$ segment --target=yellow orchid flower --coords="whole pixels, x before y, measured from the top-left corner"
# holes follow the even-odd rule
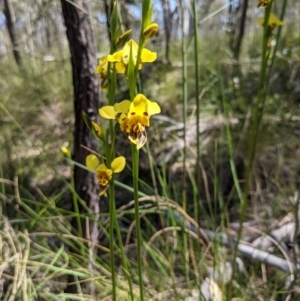
[[[101,88],[103,91],[107,90],[108,86],[107,76],[108,64],[107,56],[102,56],[99,60],[97,67],[95,69],[95,74],[100,74],[101,84]],[[121,68],[121,64],[120,63],[116,63],[115,66],[119,69]],[[111,69],[113,70],[112,67]]]
[[[280,20],[271,12],[269,16],[268,25],[271,29],[273,29],[277,26],[281,26],[284,25],[284,22]],[[260,18],[262,19],[257,20],[257,23],[263,26],[264,26],[265,20],[265,18]]]
[[[99,111],[100,116],[106,119],[115,119],[120,125],[120,129],[126,134],[129,141],[137,145],[137,149],[139,149],[145,144],[147,140],[147,136],[145,128],[150,126],[150,117],[155,114],[159,114],[161,110],[158,104],[149,100],[142,94],[138,94],[131,103],[129,100],[125,100],[112,106],[106,106],[102,107]]]
[[[96,175],[100,189],[99,195],[106,195],[106,191],[109,183],[112,178],[113,173],[120,173],[124,168],[126,163],[126,159],[122,156],[118,157],[113,160],[111,164],[111,168],[107,168],[105,164],[104,163],[100,164],[98,159],[95,155],[91,154],[86,157],[86,166],[91,170],[96,171]]]
[[[117,73],[124,73],[126,72],[126,68],[129,62],[130,55],[130,51],[132,53],[133,59],[134,64],[136,64],[137,56],[139,47],[135,41],[131,39],[125,45],[122,50],[116,52],[112,55],[108,55],[107,58],[108,62],[116,63],[116,69]],[[154,52],[152,52],[145,48],[143,48],[141,53],[140,62],[138,67],[139,71],[142,67],[142,64],[145,63],[149,62],[153,62],[157,59],[157,54]]]

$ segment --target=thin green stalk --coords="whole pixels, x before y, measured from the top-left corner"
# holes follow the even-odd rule
[[[111,181],[109,187],[109,213],[110,217],[109,234],[110,257],[111,272],[112,288],[112,297],[113,301],[117,301],[116,294],[116,281],[115,262],[114,241],[114,233],[115,217],[114,210],[115,206],[114,193],[114,188],[113,181]]]
[[[196,5],[197,0],[193,0],[193,12],[194,20],[193,25],[194,23],[194,53],[195,75],[195,82],[196,104],[196,158],[196,182],[198,186],[200,183],[200,110],[199,87],[199,67],[198,65],[199,61],[198,54],[199,50],[198,31],[198,19]],[[197,220],[197,218],[199,223],[200,221],[200,216],[198,216],[199,210],[198,194],[199,192],[197,188],[197,190],[193,192],[196,193],[196,202],[194,202],[195,214],[195,220]]]
[[[78,231],[78,236],[82,238],[83,238],[82,224],[81,221],[78,203],[78,196],[76,192],[75,191],[75,181],[73,175],[73,173],[71,173],[70,185],[73,187],[72,192],[72,198],[74,209],[74,211],[76,215],[76,223]],[[84,248],[81,243],[80,246],[80,254],[84,257],[85,257],[85,253]],[[71,158],[71,154],[72,153],[68,152],[67,156],[70,160]],[[73,165],[71,165],[72,167],[73,169]]]
[[[227,142],[229,154],[230,165],[233,178],[236,190],[237,190],[238,195],[241,202],[242,208],[245,204],[245,199],[242,192],[239,182],[234,162],[234,155],[232,139],[228,113],[227,104],[225,100],[225,96],[223,84],[223,81],[221,80],[222,99],[222,103],[225,119],[225,126],[226,130]]]
[[[115,202],[114,190],[114,178],[110,181],[109,190],[109,200],[110,206],[109,210],[110,220],[109,236],[110,250],[110,256],[111,270],[113,293],[113,300],[116,300],[116,281],[115,262],[114,257],[115,259],[115,251],[114,246],[115,248],[114,235],[114,230],[116,231],[118,242],[118,247],[121,254],[123,269],[129,285],[129,291],[131,299],[133,301],[134,299],[132,287],[132,281],[128,269],[127,259],[125,255],[120,229],[117,218]]]
[[[141,256],[142,240],[140,228],[139,210],[138,189],[139,165],[139,152],[137,149],[135,144],[131,144],[132,152],[132,166],[133,182],[134,194],[135,220],[135,224],[137,240],[137,252],[138,274],[139,278],[140,296],[140,300],[143,301],[144,299],[144,295],[143,291],[144,289],[143,285],[142,270],[142,258]]]
[[[127,259],[125,255],[121,234],[119,224],[117,218],[116,212],[116,208],[114,206],[114,219],[116,223],[115,226],[117,235],[118,243],[121,254],[122,263],[123,267],[123,270],[127,279],[129,286],[129,291],[131,300],[133,301],[134,299],[133,291],[132,286],[132,281],[131,276],[128,269],[128,264]]]
[[[181,14],[181,26],[182,38],[181,42],[182,64],[182,90],[183,108],[183,112],[184,134],[184,140],[183,161],[183,191],[182,198],[183,196],[182,205],[183,209],[186,210],[186,167],[187,147],[186,134],[187,128],[187,124],[186,126],[187,120],[187,55],[186,42],[184,34],[184,11],[183,2],[184,1],[180,0]]]
[[[183,80],[182,86],[183,108],[183,112],[184,134],[184,138],[183,161],[183,183],[182,200],[182,204],[183,210],[187,211],[187,172],[186,168],[187,150],[187,139],[186,141],[187,133],[187,49],[185,36],[184,31],[184,9],[182,0],[180,0],[181,14],[181,27],[182,37],[181,41],[182,63],[182,82]],[[183,246],[185,254],[188,254],[188,242],[187,233],[183,230]],[[189,281],[189,261],[188,263],[189,256],[187,256],[185,262],[185,275],[187,284]]]
[[[214,154],[215,154],[214,158],[213,173],[213,185],[214,189],[213,191],[214,209],[214,213],[212,217],[216,217],[217,215],[217,204],[218,200],[220,204],[221,213],[223,208],[223,203],[218,197],[218,191],[219,186],[217,173],[218,155],[218,142],[216,138],[215,142],[215,146],[214,150],[215,150]],[[213,229],[215,229],[217,228],[216,223],[216,219],[214,218],[212,222]],[[223,221],[223,215],[221,215],[221,224]]]
[[[117,301],[116,288],[116,282],[115,259],[115,248],[114,235],[115,225],[117,224],[115,210],[114,184],[114,177],[112,177],[109,186],[109,235],[110,257],[111,272],[112,290],[112,297],[113,301]],[[114,150],[110,148],[114,138],[114,125],[112,120],[109,120],[109,131],[107,132],[105,144],[106,162],[106,166],[111,166],[111,163],[114,157]],[[109,105],[114,105],[114,98],[116,87],[116,74],[115,70],[111,71],[111,62],[108,65],[108,99]],[[111,47],[113,48],[113,43]]]
[[[270,37],[268,22],[271,10],[272,1],[265,11],[265,17],[262,47],[262,56],[260,72],[259,83],[257,95],[257,101],[255,107],[254,114],[252,119],[250,140],[248,149],[249,149],[247,160],[245,182],[245,187],[244,192],[242,196],[240,196],[241,191],[238,191],[241,203],[241,208],[239,226],[237,238],[237,243],[233,253],[233,258],[235,259],[237,255],[237,250],[239,242],[241,238],[244,220],[247,207],[247,203],[246,200],[248,196],[250,187],[250,180],[252,165],[255,154],[257,139],[259,128],[263,114],[263,110],[265,105],[265,100],[266,96],[264,92],[265,87],[266,73],[268,62],[269,56],[270,54],[268,50],[268,41]],[[233,259],[233,263],[231,279],[227,296],[228,300],[230,300],[233,293],[233,285],[232,285],[235,274],[236,265],[236,261]],[[235,171],[234,163],[231,159],[230,165],[231,164],[232,171]],[[234,179],[236,175],[233,172]],[[237,189],[239,186],[236,185]]]
[[[73,191],[72,192],[72,197],[74,209],[74,211],[76,215],[76,220],[78,231],[78,233],[79,237],[83,237],[82,234],[82,225],[81,225],[79,209],[77,198],[77,194]],[[75,187],[74,177],[72,175],[71,177],[71,186],[74,187]],[[83,253],[82,255],[84,255]]]
[[[2,195],[6,195],[5,187],[4,182],[1,182],[0,180],[0,192]],[[2,161],[0,158],[0,179],[4,178],[3,174],[3,170]],[[5,202],[1,202],[0,205],[0,217],[2,216],[3,212],[4,211],[2,206],[4,205],[5,207]]]
[[[265,102],[264,88],[265,84],[265,80],[267,65],[269,57],[268,48],[268,21],[270,13],[271,5],[269,5],[265,12],[265,19],[263,39],[262,48],[262,56],[260,72],[258,92],[257,95],[257,101],[255,107],[254,115],[252,120],[251,133],[249,147],[249,151],[247,160],[246,181],[245,197],[248,193],[250,174],[253,160],[255,153],[258,131],[263,113]]]
[[[168,210],[168,215],[170,219],[172,227],[176,227],[176,222],[173,215],[173,212],[170,206],[169,201],[169,193],[168,188],[170,187],[166,184],[168,183],[166,173],[166,167],[164,164],[162,167],[162,175],[158,169],[157,171],[158,179],[163,191],[162,195],[166,198],[167,202]],[[175,295],[177,296],[177,294],[175,274],[173,270],[171,264],[170,267],[170,275],[172,282],[172,286],[174,290]],[[165,251],[167,255],[168,262],[172,262],[172,253],[168,243],[166,243],[165,246]],[[177,241],[177,230],[175,233],[175,238]],[[167,222],[167,227],[169,224],[169,222]]]
[[[271,56],[271,61],[268,74],[266,81],[266,87],[265,92],[267,93],[269,87],[269,83],[271,75],[272,68],[274,63],[278,46],[278,44],[279,38],[281,34],[282,27],[281,25],[278,29],[277,34],[275,39],[276,43]],[[288,0],[284,0],[282,3],[282,8],[280,18],[281,21],[283,21],[285,14],[286,7],[287,1]]]
[[[112,274],[113,296],[114,299],[116,286],[115,276],[114,253],[114,244],[115,246],[114,237],[114,230],[116,231],[118,242],[118,246],[121,256],[124,272],[128,281],[131,300],[134,300],[133,292],[132,287],[132,281],[128,269],[127,259],[125,255],[120,229],[117,218],[115,202],[114,191],[114,176],[110,182],[109,190],[110,206],[109,210],[110,220],[110,227],[109,236],[110,248],[111,262]],[[111,147],[107,147],[106,150],[107,160],[107,164],[111,165],[111,162],[115,156],[114,144],[115,142],[115,129],[112,122],[110,122],[110,127]],[[106,145],[110,145],[108,141],[106,141]]]
[[[241,208],[245,210],[246,204],[245,198],[242,192],[239,181],[236,169],[234,162],[234,156],[233,145],[232,141],[230,125],[229,120],[227,104],[225,100],[225,96],[223,84],[223,82],[221,79],[222,102],[222,103],[225,119],[225,125],[227,140],[228,149],[229,155],[229,159],[231,171],[235,187],[236,190],[241,203]],[[233,256],[234,260],[233,267],[235,264],[235,259],[237,254],[235,252]],[[240,228],[242,228],[242,225],[240,225]]]
[[[157,204],[157,210],[160,211],[160,209],[158,197],[159,193],[158,192],[157,183],[154,170],[154,162],[150,149],[148,141],[146,143],[147,152],[149,163],[151,176],[154,190]],[[160,226],[163,230],[164,228],[164,222],[163,218],[161,214],[159,214]],[[163,233],[163,238],[166,239],[165,233]]]

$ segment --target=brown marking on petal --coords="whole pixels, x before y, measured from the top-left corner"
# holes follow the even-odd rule
[[[135,112],[132,112],[131,114],[132,116],[135,115]]]
[[[143,115],[148,116],[148,113],[146,112],[144,112]]]
[[[126,59],[128,58],[128,55],[124,55],[123,58]]]

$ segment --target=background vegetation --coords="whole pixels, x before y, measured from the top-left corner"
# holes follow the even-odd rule
[[[277,37],[277,27],[270,42],[271,52],[264,83],[264,105],[248,185],[246,179],[250,137],[254,130],[252,120],[257,104],[261,70],[263,29],[256,21],[264,16],[264,9],[257,7],[257,1],[196,1],[197,27],[199,39],[198,67],[195,63],[195,53],[192,2],[184,1],[182,7],[174,0],[155,0],[153,18],[159,25],[159,33],[146,47],[158,53],[158,59],[153,65],[144,65],[140,75],[143,93],[162,107],[162,113],[154,117],[149,134],[149,145],[141,151],[140,168],[140,207],[143,244],[143,278],[146,300],[300,300],[298,228],[299,214],[299,176],[300,28],[299,23],[300,3],[273,0],[272,11],[285,22]],[[69,49],[59,0],[26,1],[0,0],[4,12],[0,16],[0,280],[0,300],[111,300],[112,288],[109,256],[108,203],[101,197],[98,244],[92,246],[88,236],[81,237],[72,221],[76,217],[71,204],[75,194],[72,172],[75,163],[65,157],[59,150],[63,145],[72,150],[74,123],[72,75]],[[129,166],[116,180],[116,195],[117,213],[136,301],[139,295],[137,268],[131,171]],[[108,1],[98,0],[90,3],[89,13],[99,57],[109,51],[107,13]],[[118,1],[124,27],[133,29],[132,37],[137,37],[141,19],[141,1]],[[118,274],[118,300],[130,300],[127,279],[121,267],[120,251],[116,246],[116,263]],[[14,39],[9,33],[6,23],[5,10],[8,3],[13,11]],[[117,78],[120,86],[116,96],[118,102],[129,95],[123,78]],[[96,218],[92,211],[84,210],[79,217],[87,225]],[[119,147],[128,148],[126,139],[120,132]],[[77,292],[67,292],[71,275]],[[182,59],[182,40],[186,41],[186,63]],[[99,106],[107,103],[106,93],[101,92]],[[197,66],[199,71],[199,81],[195,82]],[[200,162],[197,166],[197,151],[200,151]],[[199,117],[199,131],[197,135],[197,112]],[[184,65],[188,74],[183,78]],[[129,163],[131,157],[124,151]]]

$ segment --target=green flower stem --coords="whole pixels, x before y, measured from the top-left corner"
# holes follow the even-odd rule
[[[116,233],[117,233],[118,245],[120,250],[123,267],[123,270],[127,279],[129,286],[129,290],[130,296],[132,301],[134,301],[134,298],[132,286],[132,281],[131,276],[128,269],[128,264],[127,259],[125,255],[121,234],[119,224],[117,218],[116,209],[114,205],[113,209],[114,213],[114,219],[116,223],[115,225]]]
[[[115,204],[114,187],[114,176],[110,182],[109,189],[109,203],[110,209],[109,207],[110,224],[109,233],[110,253],[112,282],[113,296],[113,300],[116,300],[116,283],[115,260],[115,249],[114,234],[114,230],[116,231],[118,242],[118,246],[121,256],[123,267],[124,272],[126,277],[128,281],[131,300],[133,301],[134,299],[132,287],[132,281],[128,269],[127,259],[125,255],[120,229],[117,218],[116,208]]]
[[[115,227],[117,224],[115,209],[114,184],[114,175],[110,181],[109,188],[109,218],[110,216],[109,223],[110,221],[109,230],[109,235],[110,257],[111,272],[112,288],[112,300],[115,301],[117,300],[116,289],[117,285],[116,284],[115,257],[114,234]],[[106,163],[110,168],[113,158],[114,160],[115,152],[112,148],[112,144],[114,144],[115,135],[114,134],[114,124],[112,120],[109,120],[109,130],[106,137],[105,149],[106,157]],[[111,62],[108,65],[108,99],[109,105],[114,105],[114,100],[116,88],[116,74],[115,69],[111,72]]]
[[[110,229],[115,229],[117,235],[119,251],[120,251],[121,255],[122,262],[125,275],[128,281],[131,300],[133,301],[134,299],[132,287],[132,282],[131,277],[128,270],[128,265],[127,258],[126,258],[123,246],[122,238],[119,225],[117,218],[114,193],[114,182],[115,184],[114,177],[113,177],[110,182],[110,188],[112,185],[113,196],[113,200],[110,199]],[[110,125],[111,135],[111,149],[108,148],[107,150],[110,154],[110,162],[112,161],[115,156],[115,149],[114,149],[116,134],[116,127],[113,127],[113,123],[112,120]],[[110,231],[110,238],[112,237],[111,244],[114,244],[114,236],[112,236]],[[112,194],[110,191],[110,197],[111,199]],[[111,250],[111,246],[110,244],[110,248]]]
[[[251,172],[252,164],[254,158],[257,140],[258,131],[263,114],[263,110],[265,105],[265,96],[264,91],[266,71],[269,57],[268,45],[269,33],[268,23],[267,21],[270,15],[271,5],[269,5],[265,12],[265,19],[263,39],[262,48],[262,56],[260,72],[259,84],[257,96],[257,100],[252,121],[250,141],[249,144],[249,150],[247,160],[246,177],[246,181],[244,193],[244,199],[246,199],[248,195],[249,189],[250,176]],[[241,226],[242,225],[246,208],[246,201],[245,204],[242,208],[240,219]],[[240,228],[239,232],[243,231]]]
[[[200,184],[200,112],[199,89],[199,69],[198,62],[199,64],[198,53],[199,49],[198,36],[198,20],[197,15],[196,0],[193,0],[194,32],[194,53],[195,75],[195,82],[196,104],[196,134],[197,138],[196,145],[196,182],[198,187]],[[193,192],[197,195],[193,198],[197,201],[195,203],[194,201],[195,214],[195,218],[200,224],[200,216],[198,216],[199,212],[200,212],[199,208],[199,204],[198,197],[199,191],[198,189]]]
[[[276,55],[275,55],[277,51],[279,38],[281,34],[282,26],[279,26],[275,40],[276,40],[276,43],[271,56],[271,61],[267,78],[266,83],[265,93],[267,93],[269,86],[270,79],[271,75],[272,68],[275,60]],[[283,21],[286,9],[287,0],[284,0],[282,3],[282,8],[280,18],[281,21]]]
[[[233,281],[235,276],[236,264],[235,257],[236,259],[238,244],[242,235],[243,224],[247,207],[247,203],[246,201],[249,193],[250,185],[250,181],[252,165],[255,154],[257,139],[259,128],[263,114],[263,110],[265,105],[265,100],[266,96],[264,90],[266,86],[265,82],[266,78],[266,72],[269,58],[270,54],[268,47],[268,41],[270,37],[270,30],[268,24],[269,16],[270,16],[272,1],[265,11],[265,17],[263,38],[262,47],[262,56],[260,72],[259,83],[257,95],[257,100],[252,120],[250,141],[249,143],[246,170],[245,183],[245,187],[243,195],[240,199],[241,201],[241,209],[238,234],[237,239],[237,243],[233,253],[233,259],[232,274],[231,278],[228,292],[227,299],[230,300],[233,293]],[[235,170],[233,162],[230,161],[232,170]]]
[[[183,82],[182,87],[183,108],[183,112],[184,134],[184,140],[183,161],[183,181],[182,206],[185,211],[186,211],[186,161],[187,154],[186,137],[187,124],[186,126],[187,120],[187,55],[186,42],[184,34],[184,13],[183,2],[184,1],[180,0],[181,14],[181,26],[182,38],[181,42],[182,62],[182,78]]]
[[[140,296],[140,300],[143,301],[144,299],[143,289],[142,267],[142,259],[141,255],[142,241],[140,227],[139,211],[138,190],[139,165],[139,152],[137,149],[135,144],[131,144],[132,152],[132,165],[133,183],[134,193],[135,215],[135,221],[136,225],[135,226],[136,230],[137,242],[137,252],[138,274],[139,278]]]
[[[113,181],[111,181],[108,190],[109,188],[109,214],[110,218],[109,235],[110,255],[111,274],[112,286],[112,300],[115,301],[117,300],[116,295],[116,282],[115,261],[114,240],[114,235],[115,215],[115,210],[114,189],[114,185]]]

